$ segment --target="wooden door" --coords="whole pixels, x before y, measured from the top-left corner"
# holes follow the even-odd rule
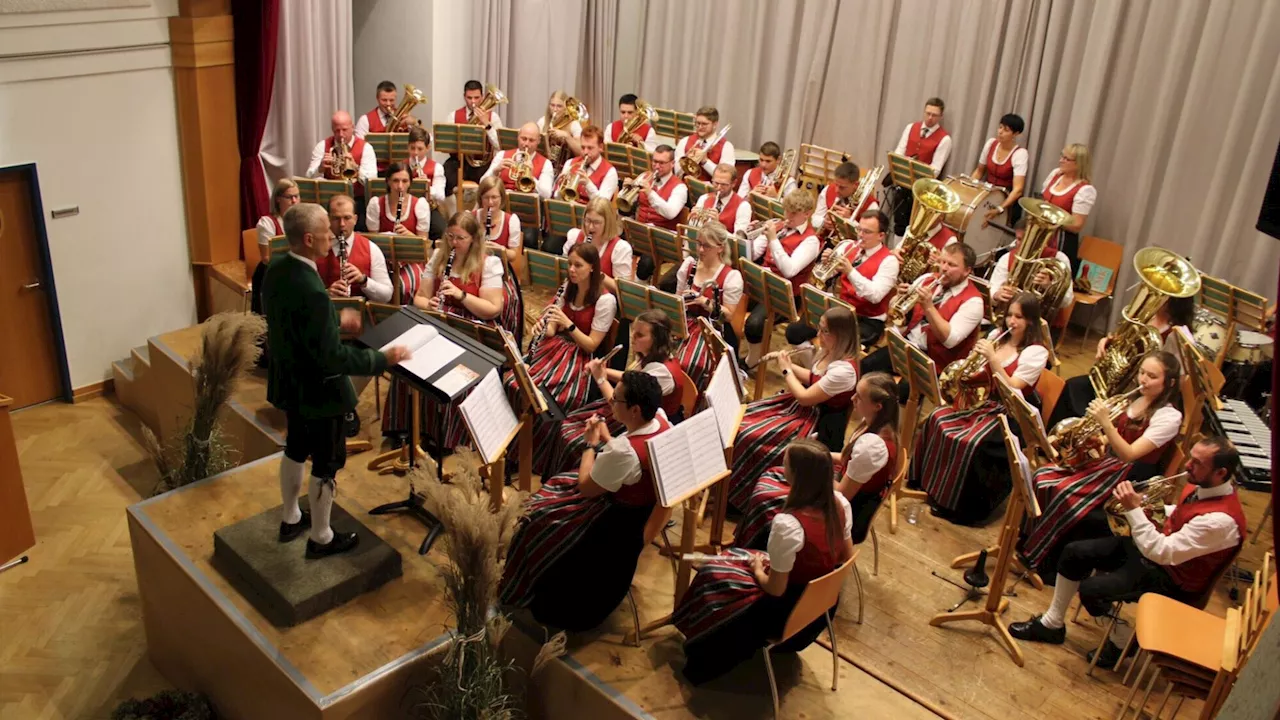
[[[31,186],[25,172],[0,172],[0,339],[0,392],[13,398],[12,410],[57,398],[60,393],[59,363],[45,291],[47,273],[43,267],[31,207]]]

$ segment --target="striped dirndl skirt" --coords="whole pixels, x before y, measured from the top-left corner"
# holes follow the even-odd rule
[[[540,423],[535,427],[534,442],[534,471],[544,477],[564,472],[578,465],[586,447],[585,432],[587,420],[595,414],[605,419],[611,436],[616,436],[625,430],[624,426],[612,416],[609,404],[602,399],[591,403],[568,415],[562,424]]]
[[[718,560],[710,562],[698,569],[688,589],[682,596],[672,615],[673,624],[685,637],[687,642],[691,643],[729,622],[746,610],[765,595],[752,573],[750,562],[752,555],[763,554],[757,551],[738,548],[726,548],[722,554],[735,556],[735,560]]]
[[[504,273],[503,280],[504,302],[502,311],[497,319],[498,325],[509,331],[517,341],[517,347],[523,347],[523,341],[525,326],[524,306],[521,289],[514,270]]]
[[[1033,526],[1023,545],[1024,554],[1033,567],[1039,566],[1053,546],[1085,516],[1102,505],[1110,496],[1115,487],[1128,476],[1133,466],[1109,455],[1079,470],[1072,470],[1058,466],[1047,466],[1036,471],[1033,478],[1042,513]]]
[[[729,493],[730,504],[740,509],[746,507],[755,484],[769,468],[781,465],[786,445],[794,439],[807,437],[816,427],[819,406],[803,407],[787,392],[773,397],[751,403],[747,406],[736,441]]]
[[[675,352],[675,358],[694,383],[700,393],[705,392],[719,359],[712,351],[703,334],[702,326],[693,316],[687,319],[687,335]]]
[[[911,467],[911,472],[934,503],[948,510],[956,510],[972,462],[983,441],[998,428],[1001,406],[990,400],[971,409],[961,411],[942,406],[930,414],[922,431]]]
[[[786,482],[784,468],[780,465],[768,470],[759,480],[753,489],[742,517],[735,528],[734,545],[738,547],[763,550],[767,549],[767,543],[773,518],[784,506],[789,493],[790,485]]]

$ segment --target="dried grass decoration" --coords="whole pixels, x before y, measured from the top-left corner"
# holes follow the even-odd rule
[[[192,367],[195,392],[193,413],[183,433],[167,446],[163,446],[150,430],[144,427],[145,442],[159,470],[159,480],[153,494],[159,494],[217,474],[236,466],[238,458],[223,438],[217,414],[234,392],[238,383],[254,366],[262,351],[257,341],[266,331],[266,320],[255,313],[227,312],[213,316],[202,325],[200,353],[188,359]]]
[[[522,701],[507,689],[506,679],[514,664],[503,658],[499,648],[511,621],[495,610],[505,559],[514,531],[525,510],[525,494],[519,493],[507,498],[500,509],[494,512],[478,471],[483,461],[472,451],[461,447],[454,456],[458,462],[449,484],[440,483],[436,463],[429,459],[417,467],[414,483],[423,492],[426,508],[445,524],[447,566],[443,571],[445,602],[455,621],[453,643],[427,685],[411,691],[423,699],[412,706],[414,718],[510,720],[523,716]],[[564,633],[558,633],[543,648],[529,674],[535,674],[548,661],[564,652]]]

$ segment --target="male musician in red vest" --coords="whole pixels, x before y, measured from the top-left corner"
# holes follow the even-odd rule
[[[354,136],[352,118],[347,111],[336,111],[331,119],[331,135],[316,143],[306,174],[308,178],[342,179],[341,168],[336,167],[337,159],[334,149],[335,140],[341,144],[341,149],[356,161],[358,169],[352,188],[356,205],[358,229],[365,230],[364,224],[366,187],[369,182],[377,178],[377,160],[374,150],[363,140]]]
[[[407,163],[411,180],[422,179],[428,180],[428,192],[423,200],[428,202],[430,209],[429,230],[428,237],[436,241],[443,236],[446,223],[441,209],[444,205],[446,198],[444,191],[445,179],[442,164],[435,161],[429,151],[431,140],[430,135],[425,127],[415,126],[408,130],[408,154]]]
[[[464,85],[464,106],[455,110],[450,119],[455,124],[475,123],[485,127],[489,143],[489,147],[496,150],[499,146],[497,129],[505,126],[496,110],[481,110],[480,104],[486,94],[483,84],[477,80],[468,80]],[[478,183],[485,172],[486,167],[474,167],[469,163],[461,163],[458,155],[450,155],[444,165],[446,182],[445,195],[452,195],[457,182],[457,175],[461,164],[464,180]]]
[[[584,173],[585,177],[579,181],[577,188],[577,202],[584,205],[595,197],[602,197],[607,200],[612,200],[618,189],[618,175],[616,169],[603,156],[603,132],[597,126],[589,125],[583,129],[579,140],[582,151],[581,155],[566,162],[556,183],[563,184],[572,175],[578,172]]]
[[[388,128],[398,106],[396,84],[384,80],[378,84],[376,94],[377,106],[359,118],[356,122],[354,129],[354,136],[363,139],[369,132],[378,133],[389,132]]]
[[[873,190],[869,190],[856,208],[849,206],[860,183],[861,171],[855,163],[846,161],[835,168],[833,181],[818,195],[817,204],[812,217],[812,224],[815,231],[835,232],[828,217],[829,212],[846,219],[853,218],[857,221],[867,214],[879,210],[879,205]]]
[[[629,138],[622,138],[622,133],[625,126],[638,112],[637,107],[638,98],[635,94],[629,93],[621,96],[619,100],[619,119],[608,125],[605,131],[605,143],[621,143],[626,142],[639,147],[644,147],[651,153],[656,147],[655,130],[647,121],[643,123],[633,132]]]
[[[694,208],[713,212],[722,225],[731,233],[745,231],[751,220],[751,205],[734,192],[736,169],[732,166],[721,163],[715,170],[712,176],[712,191],[705,194],[697,200]]]
[[[782,187],[778,188],[778,179],[773,176],[778,171],[778,167],[782,153],[780,146],[776,142],[768,141],[761,145],[758,152],[759,160],[756,167],[745,173],[736,193],[745,199],[750,192],[757,191],[769,197],[784,197],[795,185],[795,177],[788,177],[781,183]]]
[[[947,131],[941,125],[945,108],[942,98],[934,97],[925,101],[923,120],[907,125],[893,153],[906,156],[931,166],[937,177],[942,178],[942,171],[951,151],[952,141]],[[893,207],[894,233],[900,236],[904,235],[909,221],[913,198],[910,189],[892,186],[890,203]],[[887,172],[884,181],[887,187],[891,184],[891,177]]]
[[[1226,437],[1210,435],[1193,446],[1184,468],[1189,477],[1176,505],[1165,505],[1166,519],[1163,526],[1155,526],[1142,507],[1143,497],[1127,480],[1120,483],[1112,494],[1122,506],[1132,534],[1077,541],[1066,545],[1059,560],[1053,598],[1045,614],[1009,626],[1009,633],[1017,639],[1058,644],[1065,641],[1065,614],[1073,596],[1079,591],[1082,606],[1094,617],[1108,615],[1113,602],[1137,600],[1143,593],[1157,593],[1193,605],[1213,588],[1209,585],[1232,559],[1248,533],[1239,497],[1228,478],[1240,459],[1237,451]],[[1120,658],[1120,648],[1108,639],[1098,664],[1115,665]]]
[[[991,302],[997,308],[1002,307],[1021,291],[1007,282],[1016,256],[1018,246],[1022,241],[1026,225],[1026,218],[1020,218],[1015,226],[1015,235],[1017,243],[1011,250],[1001,255],[995,260],[989,282]],[[1042,316],[1051,322],[1060,308],[1069,307],[1073,299],[1072,283],[1067,283],[1067,288],[1062,302],[1057,308],[1042,308]],[[1046,245],[1041,258],[1055,258],[1069,269],[1070,265],[1068,257],[1051,242]],[[1041,270],[1031,279],[1034,290],[1042,290],[1047,287],[1051,280],[1049,273]]]
[[[651,154],[651,170],[637,178],[640,189],[637,197],[636,220],[642,223],[677,232],[681,213],[687,205],[688,188],[674,170],[676,152],[670,145],[661,144]],[[652,276],[655,268],[653,258],[641,254],[637,268],[637,278],[648,281]],[[674,270],[669,276],[661,280],[674,287]]]
[[[483,177],[499,176],[507,192],[518,192],[513,174],[518,158],[528,165],[535,180],[535,192],[543,199],[551,198],[554,183],[552,163],[538,151],[541,135],[536,124],[531,122],[522,125],[517,136],[518,144],[517,149],[503,151],[494,155],[494,159]]]
[[[697,162],[700,167],[698,179],[709,180],[717,165],[722,163],[735,166],[734,146],[726,138],[722,138],[710,147],[706,147],[719,128],[719,112],[715,107],[704,106],[695,113],[695,133],[681,139],[677,145],[676,158],[676,170],[683,176],[683,170],[680,166],[680,160],[687,156]]]
[[[800,285],[809,282],[811,270],[820,253],[821,245],[809,224],[814,202],[812,194],[798,188],[783,198],[783,220],[780,228],[777,220],[770,221],[753,243],[752,255],[761,258],[760,264],[767,269],[789,280],[792,284],[794,300],[798,306],[800,299]],[[764,304],[756,304],[751,310],[744,324],[744,334],[749,343],[746,364],[748,370],[756,368],[761,356],[766,314]]]
[[[348,195],[338,194],[330,199],[328,209],[331,229],[334,239],[329,254],[317,259],[317,270],[331,297],[362,296],[373,302],[385,303],[390,301],[393,293],[393,287],[381,249],[355,230],[356,222],[354,201]],[[346,262],[340,265],[339,256],[345,250]]]

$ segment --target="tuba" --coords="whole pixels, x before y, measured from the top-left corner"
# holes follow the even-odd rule
[[[1156,476],[1149,479],[1140,487],[1143,494],[1141,509],[1150,517],[1157,528],[1162,527],[1167,517],[1165,508],[1176,498],[1180,485],[1179,481],[1190,473],[1184,472],[1170,477]],[[1131,529],[1125,516],[1125,509],[1118,500],[1111,498],[1104,505],[1108,525],[1115,536],[1130,536]]]
[[[728,123],[721,128],[711,137],[704,141],[700,139],[695,142],[695,147],[690,149],[710,149],[723,140],[732,126],[732,123]],[[699,177],[702,170],[700,164],[696,162],[686,155],[680,159],[680,167],[684,176],[695,177]]]
[[[982,404],[990,395],[991,383],[986,381],[975,381],[975,378],[987,368],[988,362],[976,349],[966,357],[948,364],[939,376],[938,382],[941,396],[957,410],[967,410]],[[992,341],[998,345],[1010,332],[1007,328]]]
[[[502,91],[494,85],[490,84],[486,88],[486,92],[476,109],[487,112],[499,105],[507,103],[508,99]],[[466,160],[469,166],[479,168],[487,168],[492,160],[493,151],[488,142],[486,134],[486,149],[483,154],[467,155]],[[480,124],[479,116],[473,113],[469,123],[475,125]]]
[[[1037,295],[1045,312],[1051,314],[1060,306],[1071,284],[1070,267],[1057,258],[1043,258],[1042,254],[1050,239],[1056,235],[1059,228],[1071,219],[1070,214],[1055,205],[1039,199],[1023,198],[1019,202],[1027,222],[1025,233],[1017,248],[1012,267],[1006,284],[1020,291],[1029,291]],[[1040,271],[1047,272],[1052,279],[1044,290],[1036,290],[1033,280]],[[997,308],[993,304],[991,311],[991,321],[997,325],[1002,325],[1008,306]]]
[[[536,190],[536,180],[533,176],[529,154],[522,150],[517,150],[513,158],[513,165],[509,174],[518,192],[531,193]]]
[[[407,123],[410,118],[409,113],[416,105],[428,103],[428,99],[422,92],[411,84],[405,84],[405,94],[387,126],[386,132],[397,132],[397,128]],[[416,124],[421,125],[420,120]]]
[[[1048,439],[1050,444],[1059,455],[1059,464],[1074,471],[1105,456],[1108,443],[1107,439],[1099,423],[1091,417],[1087,415],[1082,417],[1070,418],[1060,421],[1052,430]],[[1109,416],[1114,423],[1139,394],[1139,389],[1135,388],[1125,393],[1108,397],[1104,401],[1108,408]]]
[[[1200,275],[1188,261],[1169,250],[1154,246],[1140,249],[1135,255],[1133,265],[1139,276],[1141,284],[1133,298],[1123,310],[1120,326],[1111,334],[1102,356],[1089,371],[1090,382],[1100,397],[1110,395],[1133,382],[1141,356],[1162,346],[1160,334],[1147,324],[1170,297],[1189,297],[1198,293],[1201,285]]]
[[[652,105],[641,99],[637,99],[635,106],[635,112],[629,120],[624,123],[619,142],[635,145],[635,141],[632,135],[638,131],[640,127],[647,123],[651,126],[656,126],[657,118],[656,110]]]
[[[901,254],[899,274],[899,282],[910,283],[926,272],[934,248],[925,238],[937,219],[959,209],[961,202],[959,194],[936,179],[921,178],[912,185],[914,201],[906,234],[899,249]]]
[[[568,97],[565,109],[549,120],[549,129],[566,130],[576,121],[585,123],[590,117],[585,104],[574,97]],[[547,140],[548,158],[558,167],[564,153],[564,144],[557,142],[552,142],[548,133]]]

